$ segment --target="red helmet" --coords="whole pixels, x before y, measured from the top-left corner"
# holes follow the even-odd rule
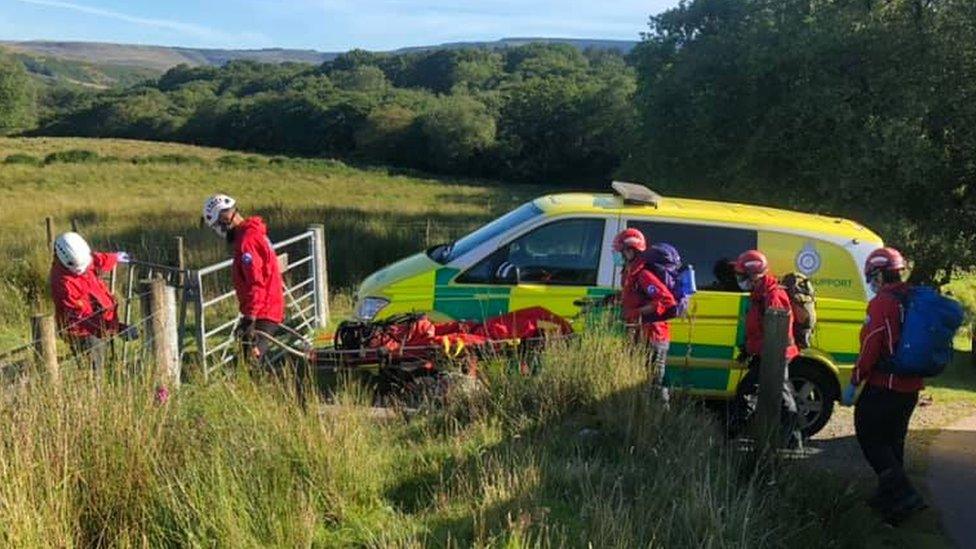
[[[761,275],[766,273],[768,269],[768,259],[763,253],[757,250],[750,250],[740,254],[735,263],[735,270],[737,274],[750,275]]]
[[[619,233],[614,239],[613,244],[614,251],[621,252],[626,248],[631,248],[639,252],[643,252],[647,250],[647,245],[645,237],[641,231],[633,228],[629,228]]]
[[[879,271],[898,271],[906,269],[906,263],[901,253],[896,249],[889,247],[884,247],[875,250],[869,254],[866,260],[864,268],[864,274],[866,278],[870,278]]]

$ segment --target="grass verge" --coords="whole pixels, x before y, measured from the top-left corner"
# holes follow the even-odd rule
[[[302,408],[292,396],[292,385],[238,371],[212,383],[186,385],[162,406],[153,401],[151,385],[140,376],[98,381],[76,371],[58,388],[38,380],[12,389],[2,409],[4,429],[0,433],[0,538],[5,546],[69,545],[370,546],[418,546],[783,547],[861,546],[865,540],[865,518],[852,492],[834,478],[801,465],[759,463],[727,447],[713,418],[693,401],[677,400],[668,412],[647,397],[641,357],[610,334],[587,334],[582,340],[558,345],[545,353],[539,373],[526,377],[501,359],[485,365],[487,390],[452,393],[447,405],[413,417],[379,420],[363,410],[368,397],[360,384],[342,382],[331,404],[315,395]]]

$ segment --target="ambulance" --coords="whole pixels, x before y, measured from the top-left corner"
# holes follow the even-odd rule
[[[812,436],[828,422],[841,389],[848,383],[859,346],[858,338],[870,293],[860,272],[868,253],[883,245],[880,237],[860,224],[845,219],[744,204],[664,197],[640,185],[614,182],[612,193],[571,193],[546,195],[524,204],[454,242],[438,245],[379,270],[364,280],[356,295],[355,315],[362,320],[377,319],[404,312],[427,312],[433,320],[479,320],[530,307],[542,307],[567,319],[577,330],[582,328],[582,304],[614,292],[620,285],[620,272],[612,257],[612,238],[623,229],[633,227],[642,231],[650,242],[668,242],[678,249],[684,262],[694,267],[698,293],[693,296],[687,317],[672,320],[672,346],[669,354],[666,383],[675,389],[712,399],[734,399],[746,369],[736,358],[744,339],[744,319],[750,300],[737,286],[731,264],[742,251],[756,248],[767,254],[774,275],[799,272],[811,279],[816,290],[817,323],[810,346],[790,366],[804,435]]]

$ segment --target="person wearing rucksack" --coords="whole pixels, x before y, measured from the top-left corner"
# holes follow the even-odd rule
[[[646,267],[670,290],[677,304],[662,315],[662,320],[668,320],[679,317],[684,316],[689,309],[691,296],[697,292],[694,269],[692,265],[684,264],[677,249],[669,243],[659,242],[651,245],[643,255]]]
[[[749,369],[740,383],[738,393],[734,402],[729,426],[730,436],[737,436],[754,415],[755,407],[753,396],[758,394],[760,377],[759,370],[764,342],[764,316],[768,309],[775,308],[787,311],[790,325],[794,322],[790,298],[775,276],[770,272],[768,258],[759,250],[748,250],[739,255],[735,267],[738,284],[741,290],[750,292],[749,305],[745,323],[746,339],[744,348],[737,359]],[[786,363],[782,391],[781,417],[784,441],[787,448],[797,448],[802,445],[802,436],[798,427],[798,413],[792,385],[789,378],[789,364],[799,353],[791,332],[787,332],[788,343],[784,351]]]
[[[669,401],[669,391],[664,384],[665,366],[670,343],[670,328],[667,321],[668,315],[674,314],[678,304],[670,289],[648,268],[642,255],[648,248],[644,234],[637,229],[629,228],[618,234],[613,241],[614,261],[622,267],[622,289],[620,297],[622,315],[625,322],[638,325],[635,336],[649,345],[648,372],[651,386],[655,388],[666,406]]]
[[[816,324],[815,293],[812,281],[806,276],[801,273],[793,272],[782,277],[781,283],[790,299],[794,321],[792,325],[793,337],[799,349],[805,349],[811,347],[813,331]]]
[[[888,367],[900,341],[905,316],[904,305],[912,288],[902,280],[907,265],[900,251],[887,247],[873,251],[867,258],[864,269],[865,278],[875,295],[867,306],[867,316],[860,335],[860,350],[850,384],[842,398],[844,404],[854,403],[858,385],[865,385],[855,404],[854,422],[857,439],[864,456],[878,477],[877,489],[868,501],[870,506],[882,512],[889,522],[897,522],[913,512],[924,508],[925,504],[904,472],[904,446],[910,420],[918,401],[919,391],[925,387],[922,376],[892,373]]]

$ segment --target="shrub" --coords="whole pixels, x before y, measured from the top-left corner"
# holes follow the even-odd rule
[[[21,153],[17,153],[7,156],[4,160],[3,164],[15,164],[39,166],[43,163],[41,160],[31,155]]]
[[[137,164],[162,164],[185,165],[201,165],[206,163],[207,161],[197,156],[178,154],[167,154],[132,157],[132,163]]]
[[[253,168],[258,167],[264,164],[264,162],[261,158],[252,156],[246,156],[234,154],[230,154],[218,157],[217,162],[220,166],[227,167]]]
[[[85,149],[71,149],[73,150],[59,151],[48,154],[44,159],[44,164],[61,163],[91,163],[99,161],[99,155],[93,151]]]

